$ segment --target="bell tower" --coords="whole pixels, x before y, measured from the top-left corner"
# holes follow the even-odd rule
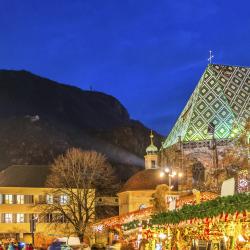
[[[150,144],[146,149],[146,155],[144,156],[145,160],[145,169],[155,169],[159,167],[158,164],[158,148],[154,145],[153,140],[154,136],[151,129],[150,138]]]

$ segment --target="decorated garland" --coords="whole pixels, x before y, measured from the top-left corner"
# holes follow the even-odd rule
[[[221,214],[233,214],[236,212],[241,212],[245,211],[250,210],[250,194],[245,193],[241,193],[233,196],[219,197],[213,200],[209,201],[196,205],[185,205],[179,210],[170,211],[157,214],[153,215],[150,223],[160,225],[165,224],[177,224],[183,221],[194,219],[198,219],[211,218],[217,216]]]
[[[123,230],[131,230],[137,228],[141,226],[144,228],[148,225],[149,226],[153,225],[176,224],[189,220],[211,218],[224,214],[226,219],[229,214],[234,214],[238,212],[250,211],[250,193],[242,193],[233,196],[219,197],[213,200],[207,201],[197,205],[184,205],[181,209],[172,211],[165,212],[153,215],[150,221],[145,221],[135,220],[131,222],[123,224],[122,227]]]

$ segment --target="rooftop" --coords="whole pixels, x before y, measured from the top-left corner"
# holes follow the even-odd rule
[[[221,65],[209,64],[198,83],[195,89],[171,131],[163,143],[163,148],[166,148],[178,142],[178,137],[181,136],[182,141],[187,142],[208,140],[212,138],[207,131],[209,124],[213,124],[215,126],[215,130],[214,134],[216,139],[227,139],[234,138],[240,134],[247,120],[250,116],[250,68],[248,67],[229,66]]]
[[[45,186],[47,176],[50,174],[50,167],[47,165],[13,165],[4,170],[3,169],[0,173],[0,187],[46,187],[46,184]]]
[[[122,192],[129,191],[148,190],[155,190],[156,186],[163,184],[167,184],[168,186],[168,178],[161,178],[160,175],[161,170],[159,169],[147,169],[138,172],[128,179],[128,180],[120,191],[120,193]]]

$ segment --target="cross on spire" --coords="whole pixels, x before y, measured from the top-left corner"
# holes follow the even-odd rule
[[[209,52],[209,57],[208,60],[210,65],[212,62],[212,58],[214,58],[214,54],[213,56],[211,49]]]
[[[152,130],[151,131],[150,135],[151,145],[153,145],[153,140],[154,136]]]

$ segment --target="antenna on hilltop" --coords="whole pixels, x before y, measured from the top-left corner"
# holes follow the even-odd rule
[[[213,56],[211,49],[209,52],[209,57],[208,60],[210,65],[212,62],[213,57],[214,59],[214,54]]]

